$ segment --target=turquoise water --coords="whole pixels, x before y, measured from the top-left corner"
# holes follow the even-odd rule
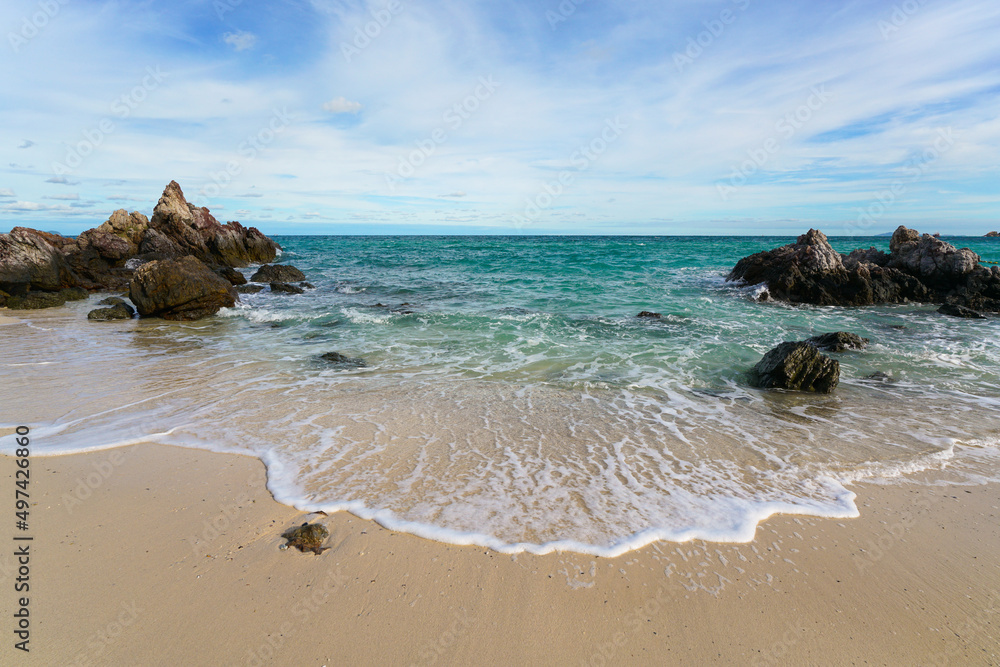
[[[208,320],[188,324],[139,321],[96,327],[84,320],[88,304],[71,305],[62,322],[23,312],[18,323],[0,327],[4,342],[33,373],[6,385],[2,397],[41,428],[43,447],[55,453],[145,440],[253,454],[268,464],[269,487],[278,499],[305,509],[345,510],[433,539],[489,546],[503,551],[567,549],[610,556],[658,539],[749,540],[759,520],[777,511],[849,518],[857,514],[850,483],[943,465],[967,466],[970,479],[993,477],[1000,422],[1000,320],[968,321],[940,316],[933,306],[911,305],[850,309],[756,303],[755,288],[725,284],[724,276],[740,257],[789,242],[787,238],[647,237],[278,237],[284,249],[279,261],[299,267],[316,288],[296,296],[262,292]],[[781,342],[841,329],[872,339],[868,351],[841,354],[842,384],[829,397],[748,389],[743,375],[767,350]],[[1000,241],[951,238],[989,261],[1000,261]],[[830,240],[842,252],[871,245],[887,250],[888,238]],[[364,360],[364,367],[326,365],[318,356],[333,351]],[[41,392],[66,396],[66,405],[46,407]],[[659,321],[634,317],[642,309],[662,313]],[[867,379],[876,371],[890,375],[891,383]]]

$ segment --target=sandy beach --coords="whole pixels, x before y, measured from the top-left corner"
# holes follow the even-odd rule
[[[861,518],[847,521],[776,515],[761,525],[752,544],[658,543],[612,560],[567,553],[509,556],[481,548],[446,545],[395,532],[344,513],[328,517],[305,514],[275,502],[265,488],[265,467],[257,459],[156,445],[140,445],[112,450],[32,460],[31,653],[14,650],[8,619],[2,650],[4,664],[61,665],[198,665],[741,664],[998,664],[1000,649],[1000,485],[857,484]],[[331,534],[323,555],[280,549],[282,531],[306,521],[323,521]],[[16,565],[8,548],[0,561],[5,609],[11,609]],[[14,460],[5,456],[1,462],[5,487],[13,488]],[[922,473],[915,481],[948,477],[948,470]]]

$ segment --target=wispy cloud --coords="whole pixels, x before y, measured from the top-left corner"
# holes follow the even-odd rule
[[[335,114],[352,113],[357,113],[362,109],[362,105],[358,102],[354,101],[350,101],[343,97],[338,97],[324,103],[322,107],[325,111]]]
[[[226,33],[222,36],[224,42],[238,52],[249,50],[255,46],[258,40],[257,36],[253,33],[241,30],[233,32]]]
[[[35,145],[35,142],[34,142],[30,140],[25,140],[17,146],[20,149],[26,149],[31,147]]]
[[[11,189],[7,188],[0,188],[0,198],[12,198],[16,197],[15,193]]]

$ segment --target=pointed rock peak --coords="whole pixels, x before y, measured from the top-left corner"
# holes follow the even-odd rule
[[[798,237],[797,243],[801,245],[828,245],[828,240],[824,233],[819,230],[814,229],[810,229],[807,233]]]
[[[890,241],[890,252],[895,253],[903,246],[910,243],[917,243],[920,239],[920,235],[918,231],[910,229],[900,224],[893,234]]]
[[[166,187],[153,212],[152,221],[153,226],[157,227],[165,220],[173,219],[179,222],[191,218],[189,206],[179,185],[176,181],[171,181]]]

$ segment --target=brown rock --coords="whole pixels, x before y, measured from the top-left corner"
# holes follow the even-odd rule
[[[214,314],[221,308],[234,306],[239,297],[230,283],[217,275],[197,258],[189,256],[174,260],[160,260],[147,263],[136,270],[129,289],[131,299],[142,317],[156,316],[171,320],[194,320]]]
[[[59,244],[61,237],[16,226],[9,234],[0,234],[0,288],[9,293],[24,292],[32,289],[53,291],[78,284],[78,279],[62,255],[49,239]]]

